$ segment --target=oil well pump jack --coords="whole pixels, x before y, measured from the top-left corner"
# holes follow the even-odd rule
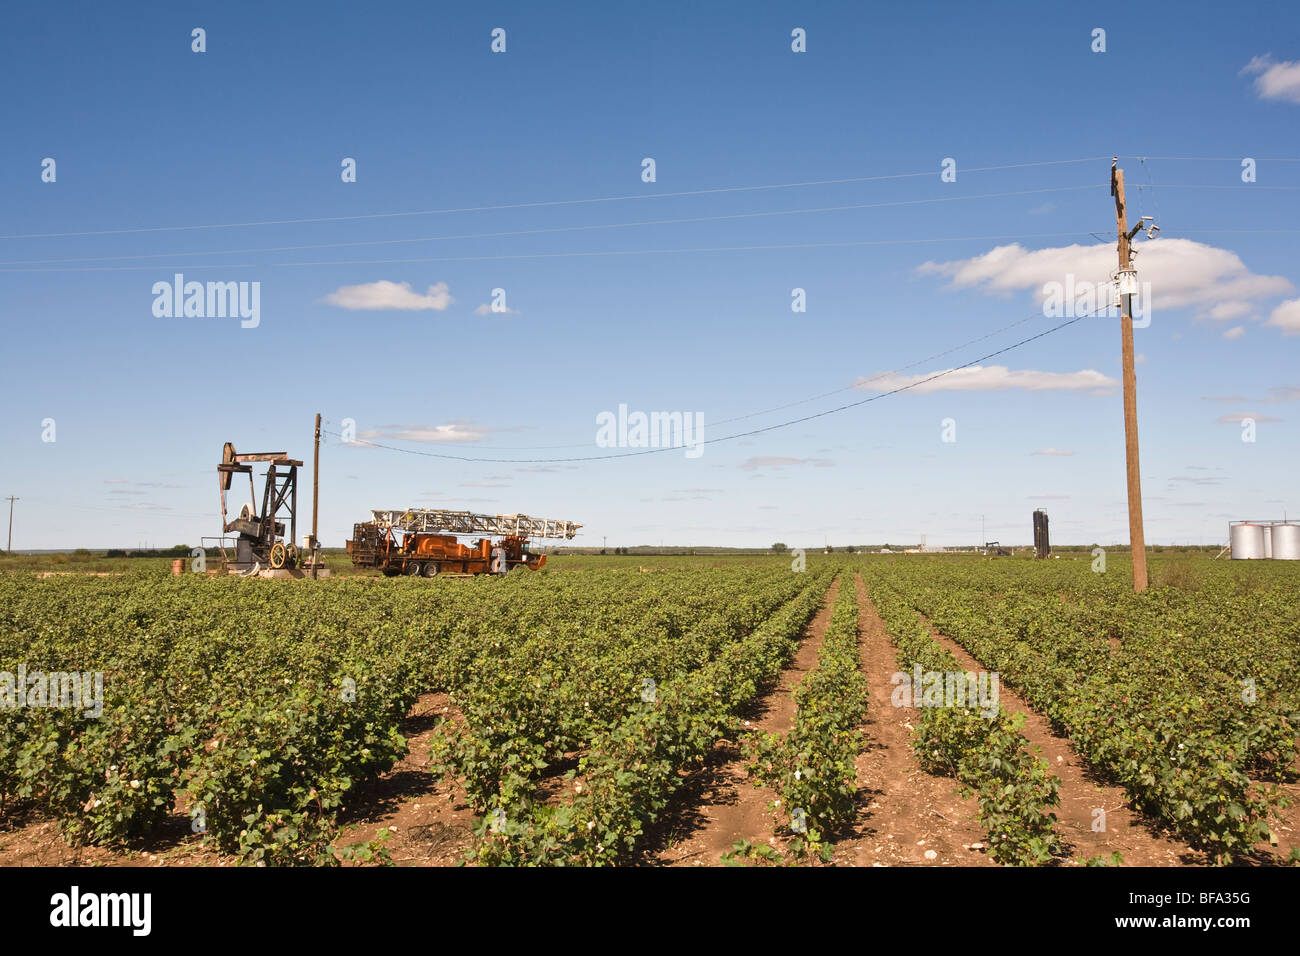
[[[373,510],[373,521],[355,524],[352,539],[347,541],[346,549],[356,567],[378,567],[387,576],[406,575],[432,577],[442,573],[469,575],[488,573],[503,574],[520,565],[535,570],[545,565],[546,555],[530,553],[527,547],[531,538],[573,539],[581,525],[574,522],[535,518],[522,514],[494,515],[432,509]],[[486,536],[470,545],[459,544],[456,535],[501,535],[495,544]]]
[[[223,448],[222,461],[217,467],[221,499],[223,534],[235,533],[233,557],[226,550],[226,539],[220,539],[223,562],[230,572],[244,573],[267,568],[275,570],[297,567],[300,557],[296,544],[297,480],[302,461],[290,459],[285,452],[238,454],[232,443],[226,442]],[[229,518],[227,496],[236,474],[248,474],[251,498],[242,505],[235,518]],[[268,464],[259,508],[252,463]],[[286,540],[286,524],[282,517],[288,518],[288,536]]]
[[[377,568],[390,577],[401,574],[430,577],[443,573],[454,575],[503,574],[518,566],[540,570],[547,556],[527,550],[531,538],[573,539],[582,525],[573,522],[534,518],[524,514],[496,515],[418,508],[372,512],[372,521],[356,524],[345,548],[355,566]],[[317,415],[312,497],[311,532],[300,551],[297,545],[298,473],[304,462],[289,458],[286,452],[239,453],[226,441],[217,470],[221,502],[222,538],[202,538],[205,553],[214,539],[220,551],[222,570],[244,576],[314,578],[329,575],[320,555],[316,528],[319,479],[319,446],[321,417]],[[237,475],[248,475],[250,496],[231,517],[234,504],[227,499]],[[266,464],[260,500],[254,470],[256,464]],[[482,535],[472,546],[459,543],[457,536]]]

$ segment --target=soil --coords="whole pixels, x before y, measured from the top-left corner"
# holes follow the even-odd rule
[[[868,679],[868,715],[862,727],[864,744],[857,761],[859,791],[862,797],[862,813],[852,835],[837,843],[834,861],[839,864],[863,866],[919,865],[940,866],[993,865],[985,850],[985,833],[979,822],[976,798],[960,796],[956,781],[926,773],[917,763],[910,744],[915,709],[892,706],[890,677],[899,670],[894,646],[860,576],[855,576],[860,610],[859,628],[862,669]]]
[[[1134,812],[1129,806],[1124,788],[1100,780],[1074,750],[1068,739],[1055,731],[1049,722],[1004,682],[999,681],[998,705],[1005,712],[1024,714],[1025,720],[1021,732],[1060,780],[1057,832],[1065,843],[1072,859],[1077,862],[1099,856],[1108,858],[1118,850],[1127,866],[1166,866],[1209,865],[1205,855],[1163,832],[1159,825]],[[959,644],[936,629],[926,620],[926,624],[935,640],[954,655],[964,669],[976,672],[989,670]],[[1093,830],[1094,821],[1104,821],[1104,830]],[[1104,810],[1104,817],[1094,814],[1097,809]]]
[[[203,845],[201,837],[191,832],[191,822],[186,809],[180,809],[173,813],[150,835],[120,847],[70,846],[63,837],[57,821],[46,818],[19,817],[8,822],[9,829],[0,830],[0,866],[68,866],[85,867],[108,866],[131,867],[172,866],[218,866],[237,865],[237,857],[223,854]]]
[[[390,833],[385,845],[393,863],[398,865],[431,866],[454,865],[463,861],[471,844],[474,815],[467,804],[464,792],[435,779],[429,771],[429,745],[440,719],[459,720],[459,714],[445,693],[422,695],[400,729],[408,741],[408,753],[392,769],[354,795],[342,817],[344,829],[334,844],[340,846],[373,840],[385,829]]]
[[[741,741],[720,740],[701,769],[691,774],[678,792],[666,820],[654,837],[660,845],[648,861],[659,865],[716,866],[737,841],[744,840],[779,847],[783,844],[772,835],[778,819],[771,807],[779,797],[773,789],[755,785],[744,770],[746,762]],[[792,693],[804,675],[816,666],[817,657],[839,589],[845,579],[843,575],[832,584],[820,609],[804,630],[793,661],[781,673],[771,690],[761,696],[744,716],[744,726],[749,733],[783,733],[792,727],[796,710]]]
[[[1290,802],[1290,806],[1280,812],[1281,820],[1274,823],[1273,828],[1279,842],[1273,852],[1284,862],[1291,848],[1300,848],[1300,784],[1292,781],[1280,785],[1279,788]],[[1292,774],[1296,772],[1293,765]]]

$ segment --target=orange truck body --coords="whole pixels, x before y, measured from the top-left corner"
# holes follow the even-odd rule
[[[528,539],[508,534],[495,544],[485,537],[470,545],[462,544],[454,535],[427,533],[394,534],[382,531],[373,523],[355,524],[353,538],[346,542],[346,549],[355,566],[379,568],[386,575],[393,576],[401,574],[430,577],[444,573],[470,575],[491,573],[504,574],[517,565],[539,570],[545,563],[546,556],[527,552]]]

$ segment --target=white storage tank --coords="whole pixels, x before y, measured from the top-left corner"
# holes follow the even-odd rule
[[[1264,552],[1264,557],[1270,560],[1273,556],[1272,539],[1273,525],[1265,525],[1263,528]]]
[[[1230,537],[1231,559],[1236,560],[1265,559],[1264,525],[1242,522],[1230,525]]]
[[[1300,524],[1292,523],[1283,523],[1272,526],[1272,558],[1280,560],[1300,560]]]

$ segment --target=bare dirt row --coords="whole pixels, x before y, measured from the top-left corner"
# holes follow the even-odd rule
[[[723,854],[731,851],[736,841],[769,842],[774,820],[769,805],[779,798],[773,789],[755,786],[747,777],[743,752],[739,741],[720,740],[703,767],[689,776],[674,802],[673,811],[657,835],[661,847],[652,854],[652,861],[660,865],[718,865]],[[746,731],[786,733],[793,724],[795,713],[793,691],[803,676],[816,665],[817,658],[843,578],[833,582],[819,611],[804,629],[795,658],[780,675],[774,687],[753,704],[743,721]]]
[[[835,862],[856,865],[993,865],[984,848],[984,832],[978,822],[976,799],[958,795],[956,781],[926,773],[916,761],[911,745],[913,709],[892,706],[890,677],[899,670],[895,648],[859,574],[855,576],[859,605],[859,632],[862,669],[867,678],[869,693],[867,719],[863,726],[864,745],[857,762],[859,791],[863,796],[863,811],[854,833],[837,844]]]
[[[1075,751],[1067,738],[1056,733],[1047,719],[1038,713],[1017,693],[999,681],[999,707],[1004,712],[1024,714],[1025,722],[1021,732],[1060,780],[1057,830],[1074,858],[1110,857],[1113,852],[1121,853],[1125,865],[1154,866],[1207,864],[1205,858],[1182,842],[1168,836],[1130,809],[1124,788],[1100,781]],[[926,624],[935,640],[956,657],[963,669],[976,672],[988,670],[960,645],[937,630],[927,619]]]
[[[890,706],[890,676],[898,669],[892,645],[859,577],[843,574],[833,586],[820,612],[805,630],[799,652],[771,691],[755,703],[747,728],[755,732],[783,732],[792,726],[795,715],[793,689],[814,666],[839,587],[857,587],[860,612],[860,648],[863,671],[869,682],[868,714],[862,726],[863,748],[857,760],[860,812],[857,825],[848,833],[837,835],[833,864],[851,866],[921,865],[987,865],[974,799],[958,796],[954,782],[927,774],[917,765],[910,746],[910,711]],[[668,833],[670,845],[656,855],[656,862],[669,865],[713,865],[740,840],[784,848],[787,835],[774,833],[778,820],[769,808],[778,795],[769,788],[756,786],[746,777],[742,749],[736,741],[721,741],[706,766],[683,787]]]

